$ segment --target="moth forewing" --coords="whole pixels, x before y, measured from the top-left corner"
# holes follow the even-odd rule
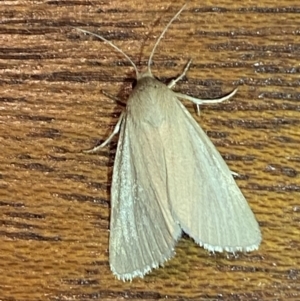
[[[162,151],[160,137],[153,132],[156,128],[144,122],[137,127],[131,114],[127,114],[124,118],[119,139],[113,173],[112,192],[112,203],[110,241],[110,265],[113,272],[119,279],[130,280],[136,276],[142,277],[146,273],[162,264],[174,254],[175,242],[181,234],[181,228],[174,219],[169,208],[167,192],[160,183],[166,178],[166,171],[161,167],[164,163],[164,158],[157,152]],[[145,148],[153,155],[143,157]]]
[[[173,151],[170,147],[166,148],[165,157],[171,157],[176,148],[181,147],[181,151],[180,158],[187,158],[180,160],[174,160],[166,167],[172,168],[172,174],[185,175],[184,186],[180,184],[180,177],[174,177],[168,176],[170,197],[172,200],[172,207],[175,213],[176,219],[179,220],[182,229],[193,238],[198,243],[205,248],[211,251],[227,251],[231,252],[242,251],[251,251],[257,249],[261,241],[261,236],[259,227],[254,215],[242,193],[233,179],[232,173],[221,156],[208,137],[182,104],[178,100],[178,106],[182,109],[173,112],[172,119],[179,120],[177,126],[173,124],[169,128],[170,137],[175,134],[177,138],[173,143],[165,139],[166,145],[172,145]],[[182,200],[188,199],[187,203]],[[197,181],[194,179],[202,179]]]

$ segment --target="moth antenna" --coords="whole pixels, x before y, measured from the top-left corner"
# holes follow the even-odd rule
[[[151,67],[152,58],[157,47],[160,41],[168,29],[169,27],[180,14],[184,9],[186,6],[186,4],[183,5],[183,6],[177,13],[169,22],[166,26],[162,33],[161,33],[154,46],[149,58],[148,63],[148,71],[151,75],[152,74],[151,71],[150,65]]]
[[[110,41],[101,36],[89,31],[78,28],[76,28],[77,30],[90,35],[94,36],[108,44],[124,56],[131,64],[134,68],[136,73],[136,77],[138,78],[139,74],[138,70],[136,66],[133,61],[132,61],[128,55],[127,55],[119,48]]]

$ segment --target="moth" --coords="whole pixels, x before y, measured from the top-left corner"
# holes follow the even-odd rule
[[[210,251],[223,252],[250,251],[258,249],[261,241],[261,233],[257,221],[241,191],[236,184],[232,173],[221,156],[208,137],[179,99],[187,99],[197,105],[223,102],[236,94],[236,89],[228,95],[218,99],[199,99],[172,91],[175,84],[184,77],[192,61],[190,61],[180,76],[166,85],[154,78],[150,68],[153,56],[157,46],[171,24],[179,15],[185,7],[184,5],[167,25],[156,42],[148,61],[148,69],[140,74],[135,64],[123,51],[102,36],[80,29],[81,32],[93,35],[111,46],[126,57],[135,69],[137,80],[137,84],[128,99],[125,111],[121,115],[113,132],[106,141],[88,152],[95,152],[109,143],[113,136],[119,132],[119,137],[113,170],[111,193],[111,207],[109,253],[110,268],[116,277],[124,281],[143,276],[153,269],[158,267],[173,256],[176,243],[184,231],[199,245]]]

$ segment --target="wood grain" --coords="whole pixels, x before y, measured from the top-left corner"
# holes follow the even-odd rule
[[[185,103],[220,151],[231,169],[241,174],[237,181],[261,225],[263,240],[260,250],[247,254],[211,254],[198,246],[186,236],[179,241],[175,257],[162,268],[155,270],[144,278],[125,283],[115,280],[108,266],[108,241],[111,174],[117,138],[97,155],[90,155],[80,152],[105,139],[116,123],[122,107],[102,94],[101,89],[125,100],[131,88],[134,73],[130,65],[122,56],[100,41],[80,33],[72,27],[80,27],[102,35],[120,47],[143,69],[156,39],[166,24],[183,4],[164,0],[136,1],[2,1],[0,8],[0,169],[0,210],[1,214],[0,243],[0,300],[95,300],[116,299],[157,300],[165,298],[187,300],[300,300],[300,294],[300,179],[299,133],[300,119],[299,43],[300,17],[299,1],[189,1],[187,8],[171,27],[155,53],[152,70],[164,83],[180,74],[188,60],[192,57],[193,63],[185,79],[176,85],[176,90],[198,97],[211,98],[220,96],[239,86],[237,96],[225,103],[202,107],[201,116],[197,117],[191,104]]]

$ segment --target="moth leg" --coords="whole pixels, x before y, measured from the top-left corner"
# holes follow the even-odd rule
[[[239,177],[240,177],[240,174],[236,172],[232,171],[231,172],[232,176]]]
[[[188,100],[196,104],[197,108],[197,114],[200,115],[200,108],[199,106],[203,104],[210,104],[219,103],[229,99],[233,96],[234,96],[238,89],[237,87],[235,90],[234,90],[229,94],[220,98],[214,99],[199,99],[191,96],[176,92],[176,96],[179,98]]]
[[[126,103],[122,100],[115,96],[103,90],[101,90],[101,93],[108,97],[109,98],[113,100],[117,103],[121,103],[122,105],[126,105]]]
[[[112,133],[103,143],[98,146],[95,147],[89,150],[85,150],[82,152],[87,153],[92,153],[96,152],[101,148],[105,147],[119,131],[120,129],[121,124],[124,117],[124,112],[122,112],[116,125]]]
[[[168,84],[168,86],[170,89],[175,86],[175,84],[185,76],[191,64],[192,60],[193,59],[190,59],[184,70],[180,76],[173,80]]]

